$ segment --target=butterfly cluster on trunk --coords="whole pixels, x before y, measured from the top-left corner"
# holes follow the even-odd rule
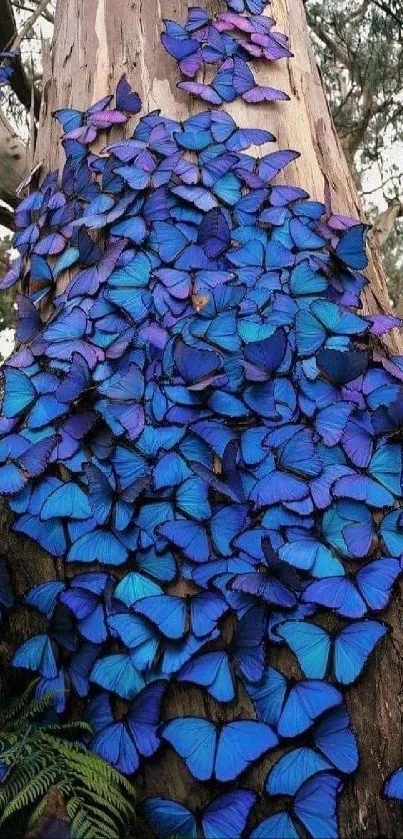
[[[48,174],[17,206],[14,245],[20,252],[0,286],[25,289],[18,299],[17,349],[3,366],[0,423],[0,489],[14,514],[13,527],[69,566],[68,580],[44,582],[26,593],[24,604],[46,616],[48,631],[30,638],[15,651],[13,664],[38,674],[37,695],[54,692],[56,712],[67,713],[70,694],[87,701],[85,715],[93,728],[92,750],[130,776],[160,749],[173,749],[196,780],[215,784],[216,796],[196,814],[179,802],[162,798],[146,799],[139,809],[158,837],[240,837],[297,839],[302,828],[312,839],[337,836],[337,800],[345,778],[358,767],[358,749],[345,704],[345,690],[359,678],[370,655],[389,628],[377,617],[387,606],[402,570],[403,538],[402,489],[403,359],[385,354],[375,339],[401,323],[391,315],[360,315],[367,227],[312,199],[300,187],[276,184],[276,177],[299,153],[289,149],[253,156],[247,149],[275,141],[270,131],[239,127],[224,110],[206,110],[180,123],[155,111],[140,117],[131,136],[94,151],[91,146],[101,132],[126,123],[142,104],[124,76],[117,86],[115,104],[109,95],[83,112],[67,108],[56,112],[67,160],[61,173]],[[290,55],[285,37],[274,31],[263,0],[230,0],[229,10],[212,21],[201,8],[190,9],[185,27],[167,21],[163,44],[190,79],[179,86],[215,105],[241,95],[248,102],[272,98],[255,84],[247,64],[251,58],[279,59]],[[225,724],[192,715],[165,720],[165,698],[175,683],[193,685],[229,710]],[[237,786],[251,765],[272,750],[279,750],[261,793],[269,815],[250,833],[257,793]],[[301,676],[295,681],[269,663],[270,651],[283,645],[291,651]],[[5,561],[0,566],[0,602],[3,617],[15,604]],[[256,718],[233,718],[240,690],[250,698]],[[208,89],[193,80],[203,63],[219,67]],[[386,795],[403,797],[401,769],[387,781]],[[53,314],[45,319],[43,301],[53,300]],[[330,633],[321,618],[331,615],[335,629]],[[179,595],[175,583],[180,580],[190,593]],[[287,804],[272,814],[278,797]]]

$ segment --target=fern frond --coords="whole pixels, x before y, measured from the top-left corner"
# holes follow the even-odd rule
[[[52,701],[52,693],[40,699],[33,697],[33,685],[6,709],[0,709],[0,760],[9,767],[9,773],[0,786],[0,827],[4,833],[8,824],[14,825],[16,819],[23,822],[27,830],[37,823],[46,805],[46,795],[52,787],[63,797],[71,826],[72,839],[119,839],[123,836],[130,816],[133,812],[133,802],[134,792],[131,783],[115,769],[88,750],[82,740],[84,735],[92,734],[92,728],[85,722],[80,720],[67,723],[48,723],[40,720]]]
[[[13,797],[9,803],[4,809],[0,818],[0,827],[11,817],[17,813],[17,812],[36,804],[37,800],[45,796],[49,789],[53,784],[55,775],[53,767],[47,767],[39,773]]]
[[[23,714],[27,707],[27,705],[31,706],[33,692],[38,680],[36,680],[30,684],[23,694],[15,699],[7,706],[0,706],[0,726],[5,728],[5,724],[9,721],[17,719]]]

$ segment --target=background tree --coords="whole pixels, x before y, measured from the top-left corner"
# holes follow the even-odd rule
[[[52,121],[51,114],[56,108],[72,106],[84,109],[95,99],[112,89],[124,70],[141,95],[145,112],[159,107],[168,116],[181,119],[202,107],[191,103],[176,87],[178,73],[172,61],[159,47],[162,18],[175,16],[179,21],[185,17],[188,3],[180,0],[174,5],[168,0],[116,0],[109,15],[106,0],[59,0],[56,13],[54,42],[51,53],[46,57],[41,110],[36,154],[45,172],[60,165],[59,127]],[[269,128],[277,136],[279,148],[298,147],[302,157],[288,169],[287,177],[310,192],[311,196],[320,200],[329,187],[334,211],[354,215],[360,211],[357,193],[331,118],[310,47],[302,0],[273,0],[272,11],[282,29],[289,33],[295,60],[262,71],[262,81],[287,90],[292,98],[289,104],[262,109],[236,102],[229,109],[239,125]],[[383,833],[391,838],[400,836],[400,828],[392,805],[381,800],[379,793],[381,781],[401,760],[401,715],[396,694],[401,681],[401,658],[399,647],[403,639],[397,602],[387,617],[394,627],[394,641],[388,640],[367,674],[350,696],[350,707],[362,750],[361,771],[342,799],[342,834],[347,837],[377,836]],[[9,533],[9,518],[3,514],[2,544],[11,557],[15,578],[20,591],[54,574],[53,562],[36,548]],[[170,787],[169,794],[198,803],[193,780],[173,753],[169,752],[147,768],[143,784],[148,794],[159,794],[166,789],[168,779],[175,778],[175,788]],[[200,692],[188,687],[174,692],[167,715],[207,713],[213,719],[216,712],[209,700],[201,699]],[[387,306],[386,282],[376,252],[373,248],[369,274],[371,282],[366,293],[366,308],[373,312]],[[260,787],[269,767],[270,759],[264,759],[249,777]],[[203,3],[210,13],[222,10],[221,0],[209,0]],[[13,631],[23,635],[25,627],[22,609]],[[375,707],[380,708],[379,719],[372,730],[368,725]],[[252,713],[246,702],[241,699],[242,714]],[[32,111],[38,113],[34,95]]]
[[[383,2],[379,0],[339,0],[337,4],[324,0],[306,0],[307,18],[336,128],[349,166],[369,217],[374,226],[373,233],[382,251],[389,282],[389,294],[394,305],[398,307],[402,291],[403,179],[403,108],[401,94],[402,89],[403,55],[401,46],[403,26],[403,5],[401,0]]]

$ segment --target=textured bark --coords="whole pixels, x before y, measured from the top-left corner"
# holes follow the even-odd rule
[[[59,128],[50,115],[56,108],[70,106],[83,108],[112,89],[122,72],[126,72],[133,86],[142,95],[144,112],[159,108],[169,117],[182,118],[203,108],[176,89],[178,74],[175,63],[159,46],[159,37],[164,16],[182,20],[189,4],[183,0],[58,0],[54,47],[47,60],[37,158],[44,159],[46,168],[60,166]],[[289,33],[295,58],[262,71],[259,80],[290,92],[291,102],[258,107],[236,102],[228,109],[240,125],[269,128],[277,137],[280,148],[297,148],[303,156],[286,170],[286,180],[302,186],[316,199],[323,200],[325,184],[330,186],[334,211],[360,215],[358,198],[329,113],[320,77],[310,48],[302,0],[273,0],[271,10],[280,28]],[[355,779],[348,784],[341,805],[341,832],[344,839],[385,837],[396,839],[403,836],[403,823],[398,808],[380,799],[380,786],[387,773],[402,762],[402,708],[399,696],[403,675],[401,652],[403,645],[401,597],[398,593],[387,617],[395,633],[382,644],[363,679],[349,692],[349,703],[361,747],[361,767]],[[170,749],[157,754],[138,783],[147,794],[169,795],[186,801],[191,806],[205,803],[212,790],[197,784]],[[206,715],[215,720],[228,719],[228,710],[194,689],[187,686],[173,690],[166,716],[189,714]],[[365,295],[365,309],[372,311],[387,307],[386,281],[376,253],[371,248],[370,283]],[[261,790],[272,758],[265,757],[244,782]],[[36,567],[43,579],[45,567],[39,564],[37,549],[30,562],[30,549],[25,546],[18,566]],[[252,708],[242,693],[236,708],[230,711],[231,717],[250,714]],[[211,11],[223,10],[221,0],[198,0]],[[20,543],[8,536],[10,550],[17,560]],[[267,814],[267,801],[262,800],[260,815]],[[396,336],[391,343],[395,350],[400,345]]]

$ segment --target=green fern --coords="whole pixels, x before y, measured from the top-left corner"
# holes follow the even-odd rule
[[[133,813],[134,790],[130,782],[112,767],[87,750],[80,740],[85,733],[91,733],[89,726],[81,721],[58,725],[45,723],[40,719],[52,703],[52,695],[37,700],[33,695],[35,685],[31,685],[25,693],[6,707],[0,707],[0,835],[21,836],[35,825],[43,814],[46,807],[46,797],[50,791],[55,791],[63,798],[70,823],[72,839],[120,839],[127,834],[128,822]]]

